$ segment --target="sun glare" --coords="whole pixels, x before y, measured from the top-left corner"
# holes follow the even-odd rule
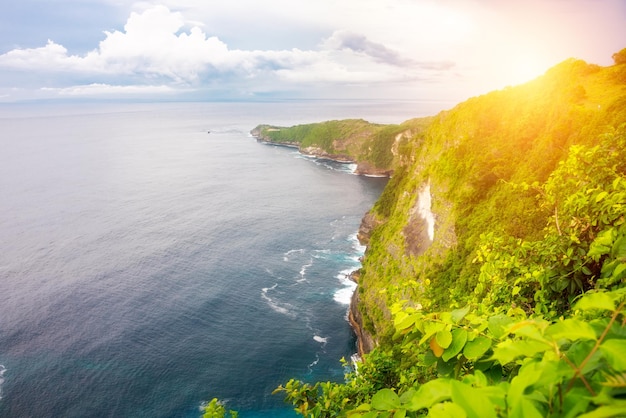
[[[521,55],[513,59],[510,70],[510,79],[509,81],[512,85],[524,83],[534,79],[541,75],[550,67],[540,59],[531,55]]]

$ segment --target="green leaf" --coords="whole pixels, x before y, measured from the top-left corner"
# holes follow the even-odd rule
[[[578,418],[601,418],[622,417],[624,416],[624,412],[626,409],[626,403],[621,403],[617,405],[610,405],[602,406],[593,411],[579,416]]]
[[[522,398],[519,402],[514,405],[511,412],[508,416],[510,418],[543,418],[544,415],[538,411],[534,404],[530,400]]]
[[[386,388],[380,390],[372,396],[371,402],[372,408],[381,411],[386,411],[395,409],[399,408],[401,404],[399,397],[393,390]]]
[[[500,338],[506,334],[506,327],[514,321],[512,319],[502,314],[501,314],[490,317],[488,320],[488,328],[492,335],[496,338]]]
[[[424,321],[424,334],[419,342],[420,345],[424,344],[426,341],[430,340],[432,336],[436,334],[439,331],[444,329],[445,328],[445,324],[428,321]]]
[[[429,409],[428,418],[467,418],[467,414],[465,412],[461,407],[453,403],[449,402],[437,404]]]
[[[614,299],[605,293],[588,293],[583,295],[575,305],[573,309],[579,309],[585,311],[594,309],[614,311],[615,309],[615,303]]]
[[[464,329],[456,329],[452,331],[452,341],[448,348],[447,347],[442,356],[442,359],[446,362],[460,353],[463,349],[467,341],[467,331]]]
[[[450,376],[454,373],[456,364],[455,362],[447,362],[445,361],[441,358],[438,359],[437,368],[437,373],[441,376]]]
[[[511,380],[511,384],[508,391],[508,401],[514,411],[519,406],[524,398],[527,388],[533,385],[540,379],[542,372],[542,368],[540,363],[535,361],[535,362],[526,363],[519,371],[518,375]]]
[[[596,351],[589,360],[587,358],[595,345],[595,342],[590,340],[579,340],[571,344],[573,345],[567,350],[566,354],[570,361],[577,366],[582,365],[583,361],[586,361],[584,369],[582,371],[584,375],[603,366],[601,361],[603,356],[601,352]]]
[[[410,389],[409,389],[400,396],[400,401],[402,405],[404,405],[410,402],[414,395],[415,395],[416,391],[416,390],[412,388]]]
[[[452,342],[452,334],[450,331],[446,330],[442,330],[437,332],[436,336],[436,340],[439,346],[445,349],[449,347],[451,342]]]
[[[393,416],[393,418],[405,418],[406,416],[406,409],[397,409]]]
[[[468,313],[470,309],[469,305],[463,308],[454,310],[451,312],[451,316],[452,320],[455,324],[460,322]]]
[[[589,323],[576,319],[572,319],[570,318],[556,323],[548,327],[546,331],[546,336],[551,336],[554,340],[565,339],[572,341],[577,340],[595,340],[597,339],[595,331]]]
[[[578,417],[585,412],[588,408],[590,401],[588,394],[585,388],[573,388],[563,400],[563,405],[562,410],[566,411],[563,418],[574,418]]]
[[[414,325],[416,321],[416,315],[410,315],[404,312],[399,312],[394,319],[395,328],[398,330],[404,330]]]
[[[619,278],[620,275],[625,271],[626,271],[626,263],[621,263],[613,270],[612,275],[613,278]]]
[[[626,235],[623,235],[615,241],[611,250],[611,256],[614,258],[625,258],[626,256]]]
[[[481,336],[477,336],[473,341],[467,342],[463,350],[463,354],[467,359],[474,360],[479,358],[487,352],[491,346],[492,342],[489,338]]]
[[[453,402],[461,407],[466,413],[468,418],[497,418],[494,405],[489,398],[485,397],[483,392],[470,386],[457,381],[451,381],[451,393]]]
[[[434,364],[438,361],[438,359],[431,350],[427,350],[424,356],[423,360],[423,364],[428,367]]]
[[[626,340],[610,339],[605,341],[601,344],[599,348],[610,365],[615,371],[626,371]]]
[[[549,323],[548,321],[538,318],[534,319],[530,319],[526,320],[516,323],[510,325],[507,329],[507,333],[511,333],[520,336],[539,341],[546,341],[543,335],[544,330],[548,327]]]
[[[451,393],[450,380],[446,379],[435,379],[429,381],[423,385],[421,385],[413,397],[410,403],[405,406],[412,411],[417,411],[424,408],[429,408],[438,403],[449,400],[451,397]]]
[[[603,191],[597,195],[595,201],[597,203],[601,201],[603,199],[608,195],[608,193],[607,191]]]
[[[538,353],[548,351],[551,347],[543,342],[523,340],[519,341],[505,340],[498,344],[494,349],[493,358],[498,361],[503,365],[507,364],[519,357],[531,357]]]
[[[371,409],[371,405],[369,404],[362,404],[355,408],[355,411],[360,411],[358,412],[365,411],[370,411]]]

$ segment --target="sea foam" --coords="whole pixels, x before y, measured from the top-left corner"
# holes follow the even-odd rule
[[[2,385],[3,385],[5,380],[3,376],[7,369],[6,369],[4,365],[0,365],[0,401],[2,398]]]
[[[357,286],[355,282],[350,279],[350,275],[355,270],[351,269],[347,269],[342,271],[336,276],[339,280],[343,287],[337,290],[334,294],[333,299],[337,302],[343,305],[349,305],[351,302],[352,296]]]
[[[292,305],[285,303],[281,303],[272,298],[268,294],[269,292],[277,288],[278,284],[277,283],[272,286],[268,288],[262,288],[261,296],[267,303],[270,308],[274,311],[281,314],[286,315],[290,317],[295,317],[295,313],[291,312]]]

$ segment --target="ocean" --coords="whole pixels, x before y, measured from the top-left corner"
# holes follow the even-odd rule
[[[61,103],[0,104],[0,417],[200,417],[202,404],[217,396],[244,418],[297,416],[272,390],[292,377],[307,381],[341,380],[344,372],[339,359],[355,353],[355,338],[346,317],[353,286],[347,275],[358,266],[364,250],[355,237],[361,219],[380,194],[387,180],[353,175],[354,166],[301,156],[295,149],[258,143],[248,132],[260,123],[290,125],[334,119],[360,118],[379,123],[399,123],[410,118],[437,113],[440,102],[315,101],[286,101],[261,103]]]

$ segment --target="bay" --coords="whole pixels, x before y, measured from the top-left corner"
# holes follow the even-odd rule
[[[338,359],[355,352],[355,340],[345,315],[353,286],[346,275],[358,266],[363,249],[355,237],[361,218],[381,192],[387,180],[355,176],[350,165],[306,158],[293,149],[259,144],[248,133],[259,123],[290,125],[334,119],[361,118],[380,123],[395,123],[439,110],[437,102],[315,101],[268,103],[150,103],[17,104],[0,106],[0,406],[0,417],[198,417],[203,403],[217,396],[245,417],[291,417],[294,412],[270,391],[292,377],[308,381],[341,380],[344,371]]]

